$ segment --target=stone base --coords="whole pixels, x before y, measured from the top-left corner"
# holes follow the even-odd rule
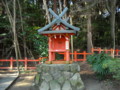
[[[82,90],[84,89],[84,85],[82,81],[79,73],[80,71],[80,66],[78,64],[74,63],[72,64],[41,64],[37,66],[37,69],[38,73],[35,78],[35,87],[38,87],[38,90]]]

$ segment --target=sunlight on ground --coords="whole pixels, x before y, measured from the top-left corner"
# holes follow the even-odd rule
[[[25,77],[20,77],[16,84],[12,87],[15,88],[23,87],[30,86],[32,85],[32,82],[34,78],[34,76],[23,76]],[[11,90],[12,90],[12,89],[11,88]]]
[[[88,71],[81,71],[80,74],[94,74],[94,72],[90,71],[92,72]]]

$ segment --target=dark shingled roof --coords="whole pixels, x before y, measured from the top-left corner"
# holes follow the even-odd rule
[[[55,30],[53,31],[45,31],[38,33],[41,34],[56,34],[63,33],[61,34],[66,33],[76,33],[76,31],[70,30]]]
[[[52,22],[40,29],[38,31],[39,34],[46,34],[59,33],[77,33],[75,32],[80,30],[80,28],[70,25],[67,21],[64,20],[63,21],[61,17],[67,12],[68,8],[66,7],[61,14],[57,15],[52,9],[49,9],[49,11],[55,18]],[[61,23],[67,27],[68,28],[72,30],[55,30],[57,31],[51,30],[53,31],[49,30],[54,24],[58,24],[59,25]],[[47,31],[46,32],[46,30],[47,30]]]

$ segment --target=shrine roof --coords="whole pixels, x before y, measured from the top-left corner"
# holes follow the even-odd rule
[[[62,33],[60,34],[69,33],[74,33],[75,35],[76,31],[70,30],[55,30],[53,31],[44,31],[38,34],[57,34]]]
[[[46,33],[75,33],[75,32],[80,30],[80,28],[70,25],[66,20],[61,19],[62,16],[67,12],[68,8],[66,7],[60,15],[58,15],[51,9],[49,9],[49,12],[56,18],[54,20],[47,25],[40,29],[38,31],[39,34]],[[61,23],[67,27],[67,28],[71,30],[60,30],[56,31],[58,30],[54,31],[51,31],[49,30],[52,26],[56,24],[59,25]]]

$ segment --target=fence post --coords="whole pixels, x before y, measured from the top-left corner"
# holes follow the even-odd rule
[[[105,53],[107,54],[107,49],[105,49]]]
[[[113,49],[111,47],[110,53],[111,51],[111,55],[113,58]]]
[[[39,59],[38,64],[41,64],[42,60],[42,58],[40,56],[39,58],[38,61]]]
[[[76,63],[77,59],[77,51],[74,51],[74,60]]]
[[[101,53],[101,48],[98,48],[99,54]]]
[[[83,61],[86,61],[86,51],[84,51],[83,54]]]
[[[10,61],[10,68],[12,71],[13,67],[13,58],[11,56]]]
[[[118,56],[118,49],[114,50],[116,51],[116,56]]]
[[[66,59],[66,55],[64,51],[64,62]]]
[[[92,55],[94,52],[94,48],[91,48]]]
[[[27,70],[27,58],[25,56],[25,70]]]

